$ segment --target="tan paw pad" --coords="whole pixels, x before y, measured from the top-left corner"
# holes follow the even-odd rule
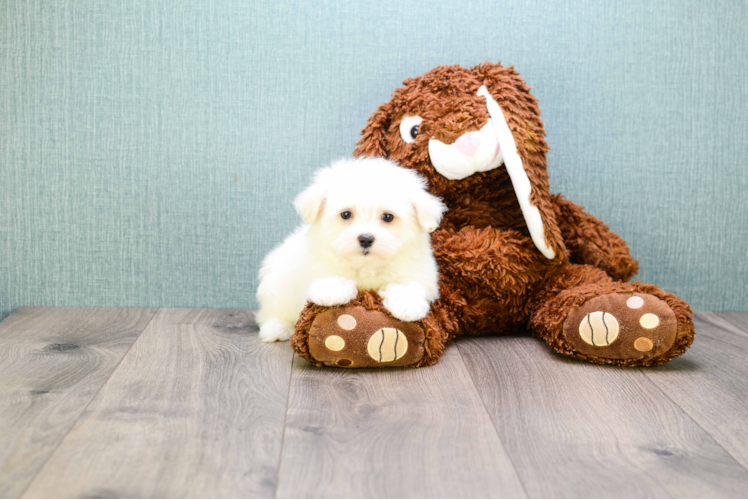
[[[644,304],[644,300],[642,297],[638,296],[631,296],[626,302],[627,306],[631,309],[637,309],[641,308]]]
[[[648,352],[653,348],[654,344],[649,338],[645,337],[638,337],[634,343],[634,347],[637,351],[644,352]]]
[[[639,322],[642,327],[647,329],[651,329],[655,328],[659,325],[660,321],[657,315],[651,313],[647,313],[640,317]]]
[[[342,337],[335,335],[330,335],[325,340],[325,346],[332,351],[341,351],[345,346],[345,341]]]
[[[408,343],[404,334],[395,328],[381,328],[370,337],[367,348],[368,355],[377,362],[389,362],[394,361],[404,356],[407,351]]]
[[[343,314],[339,316],[337,321],[339,326],[343,329],[349,331],[355,329],[357,325],[357,322],[355,318],[349,314]]]
[[[618,336],[620,327],[618,321],[612,314],[601,311],[588,313],[579,324],[579,334],[585,342],[593,346],[607,346],[614,342]]]

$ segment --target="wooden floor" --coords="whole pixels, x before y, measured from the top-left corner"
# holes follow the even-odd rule
[[[318,369],[295,357],[287,343],[266,345],[258,341],[251,310],[212,310],[113,308],[21,308],[0,324],[0,497],[712,497],[744,497],[748,495],[748,313],[696,313],[697,339],[687,354],[665,366],[651,369],[623,369],[590,365],[556,356],[540,340],[526,336],[463,339],[448,348],[442,360],[432,368],[373,370]]]

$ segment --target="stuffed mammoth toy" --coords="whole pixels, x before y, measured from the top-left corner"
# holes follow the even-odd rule
[[[695,337],[690,305],[653,285],[627,281],[639,271],[624,241],[581,207],[549,191],[546,155],[548,148],[537,102],[514,68],[488,63],[468,69],[458,66],[440,66],[419,77],[408,79],[369,119],[353,155],[388,158],[417,171],[428,180],[429,191],[443,199],[449,210],[431,238],[440,273],[440,297],[424,320],[408,323],[391,317],[374,291],[363,291],[348,305],[327,308],[309,303],[300,316],[291,343],[298,354],[316,365],[347,367],[427,366],[437,362],[448,342],[459,335],[487,335],[529,330],[558,353],[595,363],[629,366],[658,365],[684,353]],[[324,341],[330,334],[344,338],[344,346],[331,351]]]

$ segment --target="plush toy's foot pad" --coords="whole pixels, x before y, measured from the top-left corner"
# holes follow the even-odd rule
[[[589,299],[570,313],[563,324],[563,333],[566,341],[577,351],[583,354],[604,358],[626,360],[651,358],[667,352],[676,339],[677,321],[675,314],[666,302],[652,295],[641,293],[611,293]]]
[[[309,330],[308,343],[309,354],[317,361],[329,366],[350,368],[400,366],[414,365],[424,357],[425,333],[417,323],[408,323],[397,320],[382,312],[368,310],[360,305],[329,309],[319,314]]]

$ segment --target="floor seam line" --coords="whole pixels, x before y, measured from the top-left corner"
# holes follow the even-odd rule
[[[708,314],[714,314],[719,318],[726,322],[737,330],[742,334],[748,336],[748,331],[743,328],[724,316],[720,315],[720,312],[716,311],[697,311],[695,315],[701,312],[705,312]],[[719,328],[719,325],[715,325],[711,325]],[[734,312],[732,311],[724,311],[727,312]],[[708,321],[703,319],[702,319],[702,321]],[[705,335],[708,336],[710,335]]]
[[[42,464],[37,471],[17,497],[19,499],[23,497],[47,464],[52,458],[61,446],[64,441],[70,434],[85,412],[96,398],[103,388],[109,381],[133,347],[141,337],[143,333],[150,325],[153,320],[162,308],[157,308],[146,324],[138,334],[133,342],[116,365],[110,374],[97,390],[86,404],[78,417],[72,424],[62,437],[58,443],[50,453],[47,458]]]
[[[290,395],[294,369],[294,362],[295,358],[293,352],[291,354],[291,368],[289,376],[288,384],[287,397],[284,415],[284,420],[282,430],[279,456],[276,474],[276,479],[273,498],[277,498],[280,475],[280,470],[282,462],[284,444],[289,405],[290,403]]]
[[[670,395],[653,380],[641,366],[638,370],[643,373],[646,378],[660,393],[664,395],[666,399],[679,409],[700,429],[708,436],[712,439],[715,444],[719,447],[739,465],[744,470],[748,473],[748,469],[706,429],[684,408],[671,398]]]
[[[531,498],[524,483],[510,454],[503,442],[503,441],[487,407],[477,387],[476,382],[467,366],[459,345],[458,345],[456,341],[454,346],[457,350],[463,366],[469,377],[477,396],[480,401],[486,416],[489,420],[497,438],[509,461],[521,487],[527,499]]]

